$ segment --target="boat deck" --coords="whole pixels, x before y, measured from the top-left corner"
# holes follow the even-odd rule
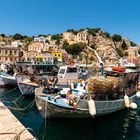
[[[23,140],[29,139],[36,140],[31,133],[27,130],[26,129],[16,118],[6,106],[1,102],[0,103],[0,140],[11,140],[16,139],[15,137],[17,136],[18,138],[18,134],[20,134],[19,136],[20,138],[18,139]]]

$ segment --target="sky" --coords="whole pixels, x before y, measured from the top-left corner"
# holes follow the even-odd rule
[[[136,43],[140,45],[140,0],[0,0],[0,33],[3,33],[7,35],[14,35],[15,33],[19,33],[25,35],[51,34],[61,33],[69,29],[92,28],[100,28],[104,31],[108,31],[111,35],[115,34],[119,34],[126,38],[127,38]]]

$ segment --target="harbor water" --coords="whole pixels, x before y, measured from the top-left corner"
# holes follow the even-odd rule
[[[33,130],[33,134],[40,140],[112,140],[140,140],[140,101],[137,102],[138,106],[138,110],[127,110],[127,109],[108,115],[95,118],[91,119],[51,119],[44,120],[41,116],[36,107],[35,103],[27,109],[25,110],[20,110],[16,109],[17,107],[12,101],[16,100],[19,96],[21,96],[17,102],[16,101],[17,105],[21,108],[25,108],[28,105],[32,103],[34,100],[34,98],[30,96],[23,97],[17,87],[15,88],[1,88],[0,91],[0,97],[3,101],[4,104],[10,108],[12,112],[17,118],[26,128],[30,128]]]

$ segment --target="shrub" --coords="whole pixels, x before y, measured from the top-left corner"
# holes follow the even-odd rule
[[[65,49],[68,53],[73,55],[74,56],[79,54],[83,49],[79,44],[73,44],[71,45],[70,45],[66,47],[65,48]]]
[[[123,50],[127,50],[128,48],[128,47],[124,40],[123,41],[123,42],[121,46]]]
[[[5,34],[1,34],[0,36],[5,37]]]
[[[117,48],[116,50],[118,55],[121,57],[123,57],[124,56],[122,48]]]
[[[104,33],[107,38],[111,36],[110,35],[108,32],[104,32]]]
[[[131,46],[137,46],[137,44],[131,41],[130,42]]]
[[[96,32],[92,29],[88,29],[88,34],[92,35],[93,37],[96,36]]]
[[[123,40],[122,39],[121,35],[114,34],[112,38],[113,41],[116,42]]]
[[[138,53],[140,56],[140,50],[139,48]]]

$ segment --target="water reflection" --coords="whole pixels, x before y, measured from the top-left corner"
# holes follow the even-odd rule
[[[40,129],[40,133],[39,138],[40,140],[44,139],[43,140],[66,140],[89,140],[105,140],[112,139],[119,140],[123,138],[122,135],[122,131],[124,131],[124,128],[128,128],[128,125],[124,124],[127,122],[128,122],[126,117],[125,122],[124,121],[124,119],[127,115],[127,111],[120,111],[122,112],[117,112],[117,113],[93,119],[82,119],[70,120],[54,119],[47,122],[46,128],[44,131],[44,122],[42,125]],[[124,125],[126,127],[121,127]]]
[[[106,116],[98,117],[94,119],[70,119],[72,120],[66,119],[54,119],[46,120],[46,127],[45,125],[45,121],[41,116],[37,109],[35,103],[34,106],[28,110],[24,111],[12,111],[16,117],[20,120],[25,127],[31,127],[39,139],[40,140],[113,140],[140,140],[140,109],[136,110],[125,110],[114,113]],[[0,98],[2,98],[9,101],[14,100],[21,95],[21,94],[18,89],[12,92],[6,92],[10,90],[11,89],[4,89],[2,90],[4,91],[0,90]],[[18,102],[19,106],[23,107],[27,105],[32,102],[33,98],[29,97],[22,97]],[[14,104],[10,104],[11,106]]]
[[[130,110],[126,112],[126,116],[124,117],[123,128],[123,132],[122,137],[125,139],[129,140],[136,139],[134,140],[139,140],[140,138],[139,133],[140,135],[140,121],[139,110],[140,112],[139,108],[138,110],[131,110],[130,108]]]

